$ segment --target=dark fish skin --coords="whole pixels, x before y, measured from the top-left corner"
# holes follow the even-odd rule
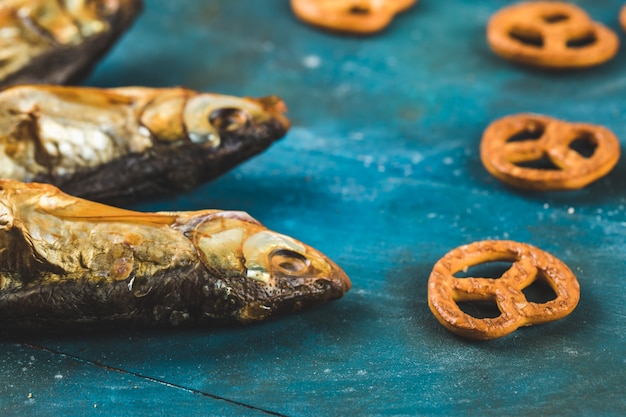
[[[90,73],[95,65],[110,49],[132,24],[143,8],[143,0],[115,0],[108,3],[115,3],[117,9],[99,18],[108,26],[105,30],[83,38],[79,42],[63,43],[56,41],[53,34],[47,32],[45,27],[38,24],[36,13],[26,18],[18,18],[20,11],[15,9],[11,23],[20,27],[22,35],[19,41],[24,44],[23,53],[27,58],[19,68],[7,72],[0,80],[0,87],[22,84],[72,84],[80,82]],[[35,0],[22,2],[27,6],[36,3],[41,3],[45,8],[45,3],[54,3],[59,0]],[[96,0],[92,3],[104,3],[104,0]],[[0,74],[4,72],[2,68],[5,64],[0,64]],[[13,40],[7,39],[8,43],[15,44]],[[4,20],[0,20],[0,25],[4,24]]]
[[[340,298],[352,287],[349,278],[337,265],[317,250],[292,238],[269,230],[246,213],[215,210],[147,213],[121,209],[70,196],[51,185],[0,179],[0,335],[27,333],[40,328],[53,333],[60,331],[123,326],[154,327],[200,326],[256,322],[295,312]]]
[[[221,135],[223,142],[218,149],[201,148],[189,142],[173,150],[168,146],[156,146],[149,152],[138,154],[130,154],[93,169],[85,169],[68,176],[41,175],[34,178],[34,182],[53,183],[70,194],[96,201],[114,203],[133,201],[146,197],[152,197],[184,192],[222,175],[245,161],[269,148],[273,142],[286,134],[286,128],[278,120],[274,119],[261,126],[252,126],[245,130]]]
[[[146,297],[138,298],[130,291],[127,282],[103,283],[86,277],[82,280],[40,285],[27,291],[0,294],[0,335],[29,334],[36,330],[44,330],[49,333],[73,332],[83,329],[102,329],[118,327],[148,328],[232,326],[276,318],[324,304],[343,295],[344,289],[336,287],[328,281],[306,289],[294,287],[292,295],[285,299],[267,300],[263,291],[243,282],[241,277],[236,279],[215,277],[201,265],[196,265],[186,270],[179,270],[150,277],[151,291]],[[243,308],[263,316],[259,319],[238,317]],[[231,288],[229,295],[225,297],[223,288]],[[259,302],[253,302],[257,291]]]

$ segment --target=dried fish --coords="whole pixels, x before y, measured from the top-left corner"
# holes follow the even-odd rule
[[[251,157],[265,150],[275,141],[285,135],[290,125],[283,113],[287,108],[278,97],[272,96],[256,99],[197,92],[182,88],[163,89],[136,87],[105,89],[78,87],[26,85],[10,87],[0,93],[0,177],[27,182],[42,182],[54,184],[70,194],[98,201],[116,201],[185,190],[218,176]]]
[[[26,183],[3,179],[0,183],[0,327],[4,330],[43,327],[62,327],[68,324],[89,326],[124,323],[149,326],[170,325],[193,325],[217,322],[252,322],[295,311],[341,297],[351,286],[350,280],[339,267],[315,249],[291,238],[269,230],[245,213],[214,210],[144,213],[120,209],[70,196],[50,184]]]
[[[118,38],[131,24],[142,8],[142,0],[0,0],[0,86],[29,83],[43,83],[62,84],[78,81],[87,74],[98,59],[105,54]]]

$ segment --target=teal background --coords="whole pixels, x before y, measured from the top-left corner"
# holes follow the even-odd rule
[[[341,265],[353,280],[353,288],[343,299],[310,311],[257,325],[231,328],[112,332],[67,336],[36,336],[0,342],[0,416],[188,416],[192,415],[379,416],[466,416],[591,415],[620,416],[626,414],[626,248],[626,164],[622,159],[608,176],[580,191],[541,193],[515,191],[491,177],[482,166],[478,152],[482,132],[493,119],[517,112],[536,112],[568,120],[602,124],[626,141],[626,50],[599,68],[569,72],[544,72],[507,63],[490,52],[485,40],[485,25],[491,13],[512,2],[491,0],[422,0],[381,34],[364,38],[331,35],[296,21],[286,0],[146,0],[145,12],[84,84],[107,87],[127,85],[167,86],[180,85],[199,90],[250,96],[278,94],[286,101],[293,126],[287,137],[262,154],[224,176],[189,193],[138,203],[128,207],[143,210],[190,210],[208,208],[245,210],[270,228],[295,237],[323,251]],[[521,329],[505,338],[489,342],[474,342],[455,337],[441,326],[427,308],[426,285],[433,264],[448,251],[462,244],[489,238],[512,239],[533,244],[560,258],[577,274],[581,285],[581,303],[568,318],[551,324]],[[574,2],[626,39],[616,20],[622,0],[590,0]]]

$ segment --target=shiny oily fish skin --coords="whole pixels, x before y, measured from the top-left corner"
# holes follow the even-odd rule
[[[129,87],[106,89],[41,85],[12,86],[0,92],[0,177],[27,182],[42,182],[54,184],[70,194],[100,201],[130,200],[189,189],[222,174],[251,157],[265,150],[288,131],[290,124],[285,116],[286,106],[278,97],[272,96],[257,99],[198,92],[182,88],[162,88]]]
[[[350,280],[338,266],[318,251],[292,238],[269,230],[245,213],[214,210],[144,213],[121,209],[69,196],[50,184],[26,183],[2,179],[0,185],[0,328],[8,332],[40,328],[56,329],[123,324],[138,326],[170,326],[236,322],[247,323],[278,316],[339,298],[351,287]]]
[[[0,0],[0,86],[28,83],[46,83],[61,84],[78,81],[85,76],[96,62],[128,28],[142,9],[142,0]]]

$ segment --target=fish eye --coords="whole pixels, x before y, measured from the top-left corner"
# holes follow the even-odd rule
[[[310,263],[309,260],[300,254],[289,250],[278,250],[271,255],[271,263],[272,267],[277,269],[282,272],[289,275],[298,275],[307,271]]]
[[[249,112],[245,110],[236,108],[222,108],[213,111],[209,116],[209,121],[214,127],[220,131],[235,131],[248,125],[252,118]]]

